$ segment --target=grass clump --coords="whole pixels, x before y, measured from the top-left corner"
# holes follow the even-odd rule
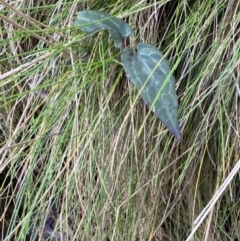
[[[239,45],[239,1],[139,1],[111,1],[107,3],[100,1],[60,1],[51,0],[43,2],[24,1],[8,3],[1,1],[1,17],[0,102],[0,208],[1,240],[40,240],[44,238],[55,240],[189,240],[189,235],[196,225],[194,221],[218,190],[240,158],[239,133]],[[158,46],[167,56],[177,81],[176,86],[180,104],[179,113],[184,142],[182,146],[178,144],[152,113],[148,115],[148,109],[139,98],[136,102],[138,94],[125,75],[119,61],[119,52],[114,49],[112,41],[105,32],[90,34],[83,33],[73,26],[76,12],[83,9],[100,10],[124,19],[136,30],[130,38],[131,43],[145,42]],[[239,240],[239,191],[237,187],[239,177],[233,175],[224,194],[216,199],[216,203],[193,235],[196,240]]]

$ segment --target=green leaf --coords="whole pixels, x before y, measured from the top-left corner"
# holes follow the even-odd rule
[[[115,43],[115,47],[120,48],[122,47],[122,43],[124,38],[128,37],[132,32],[132,27],[122,20],[105,13],[91,10],[85,10],[77,13],[77,18],[75,22],[75,25],[83,31],[90,33],[103,29],[104,29],[108,30],[110,34],[113,38]]]
[[[170,69],[168,63],[164,58],[161,52],[155,47],[151,45],[147,44],[138,44],[137,48],[137,52],[135,55],[130,48],[126,48],[122,51],[121,58],[122,63],[125,70],[128,76],[139,92],[141,96],[148,106],[151,106],[154,113],[163,123],[178,140],[180,142],[182,142],[182,137],[179,125],[177,109],[178,109],[178,103],[177,96],[175,90],[175,80],[173,76],[170,76]]]

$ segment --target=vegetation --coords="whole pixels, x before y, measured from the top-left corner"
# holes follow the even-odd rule
[[[240,149],[239,99],[240,41],[239,36],[240,8],[238,0],[209,1],[191,0],[166,1],[162,0],[134,1],[76,1],[72,0],[20,1],[9,2],[0,0],[0,55],[0,225],[0,239],[5,240],[84,240],[192,240],[190,234],[194,229],[193,240],[240,240],[239,221],[239,176],[235,175],[239,169]],[[176,88],[179,100],[179,114],[183,143],[179,144],[142,101],[137,91],[126,76],[120,62],[120,54],[106,30],[91,34],[80,31],[74,24],[77,11],[88,9],[103,11],[122,19],[130,24],[134,30],[130,38],[130,45],[141,42],[156,45],[166,56],[176,79]],[[208,215],[202,220],[194,222],[203,210]],[[210,210],[204,209],[212,199],[215,205]],[[221,191],[225,191],[222,195],[214,196]],[[228,185],[220,188],[225,181]]]

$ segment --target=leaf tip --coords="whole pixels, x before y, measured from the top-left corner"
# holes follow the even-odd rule
[[[183,142],[183,138],[181,133],[175,136],[179,143],[182,144]]]
[[[183,139],[182,134],[180,130],[180,128],[178,125],[175,129],[174,127],[174,130],[169,128],[169,130],[172,134],[177,140],[181,145],[183,143]]]

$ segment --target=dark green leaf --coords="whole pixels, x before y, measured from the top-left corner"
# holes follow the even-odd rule
[[[125,48],[121,55],[121,60],[123,64],[125,70],[128,76],[139,91],[141,96],[148,106],[152,106],[152,109],[155,114],[178,140],[180,142],[182,142],[182,138],[178,120],[178,115],[177,111],[178,107],[178,103],[177,96],[175,90],[175,80],[173,76],[170,76],[170,69],[167,61],[163,57],[163,56],[156,47],[148,44],[138,44],[137,48],[137,52],[135,55],[130,48]]]
[[[75,25],[83,31],[90,33],[103,29],[104,29],[108,30],[110,34],[113,38],[115,43],[115,47],[120,48],[122,47],[122,43],[123,39],[127,37],[132,33],[132,27],[122,20],[105,13],[91,10],[85,10],[77,13],[77,18],[75,22]]]

